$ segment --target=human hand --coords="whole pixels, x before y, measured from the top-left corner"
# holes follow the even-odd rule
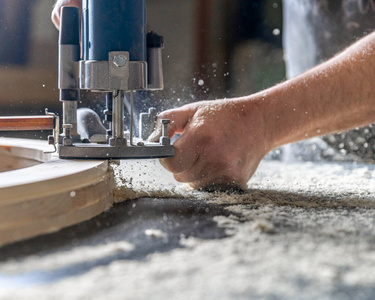
[[[250,101],[239,98],[227,100],[205,101],[186,105],[180,108],[166,111],[160,114],[158,119],[170,119],[169,130],[169,138],[178,132],[182,135],[174,142],[175,156],[171,158],[161,159],[162,165],[173,174],[175,179],[180,182],[184,182],[197,189],[220,190],[229,190],[234,188],[246,189],[248,181],[255,171],[260,161],[269,150],[268,140],[264,129],[264,119],[257,101]],[[149,139],[155,142],[162,131],[158,121],[158,127]]]
[[[66,6],[70,6],[79,7],[80,11],[82,10],[82,0],[58,0],[55,5],[51,15],[51,20],[58,30],[60,29],[60,19],[61,7]]]

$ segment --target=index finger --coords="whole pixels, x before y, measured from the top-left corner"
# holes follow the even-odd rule
[[[189,105],[187,105],[180,108],[168,110],[163,112],[159,114],[157,120],[156,127],[154,131],[150,136],[148,140],[152,142],[157,142],[162,134],[162,127],[161,120],[168,119],[172,122],[168,126],[168,135],[171,139],[175,134],[182,133],[184,129],[194,115],[196,110]]]

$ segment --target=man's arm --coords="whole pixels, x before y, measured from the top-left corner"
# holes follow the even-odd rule
[[[82,8],[82,0],[58,0],[56,3],[52,12],[51,18],[53,23],[56,27],[58,30],[60,27],[60,11],[62,6],[72,6],[79,7],[80,11]]]
[[[170,134],[181,133],[181,137],[175,142],[176,153],[175,157],[162,160],[162,164],[173,173],[176,180],[188,183],[195,188],[207,187],[236,186],[245,188],[248,181],[255,171],[260,161],[267,152],[284,144],[332,132],[342,131],[375,122],[375,32],[356,43],[334,58],[295,78],[253,95],[233,99],[193,103],[178,109],[163,112],[159,118],[172,120]]]

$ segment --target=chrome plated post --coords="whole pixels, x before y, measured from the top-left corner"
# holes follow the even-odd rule
[[[66,124],[70,124],[73,126],[70,131],[71,136],[78,136],[77,125],[77,101],[62,101],[63,103],[63,125]],[[64,135],[66,135],[65,130],[64,131]]]
[[[120,90],[121,91],[114,91],[113,93],[112,122],[112,138],[117,139],[123,139],[124,137],[124,92]]]
[[[133,91],[130,91],[130,145],[135,146],[133,142],[134,126],[134,102]]]

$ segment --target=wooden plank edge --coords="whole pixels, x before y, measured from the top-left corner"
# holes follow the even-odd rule
[[[70,212],[63,211],[62,213],[48,214],[48,213],[44,216],[39,215],[34,218],[30,218],[25,222],[17,224],[11,224],[7,227],[2,226],[0,233],[0,247],[8,244],[27,239],[41,235],[55,232],[64,228],[90,219],[98,215],[108,209],[113,205],[113,201],[114,178],[112,172],[108,172],[97,183],[75,190],[75,197],[86,197],[88,200],[88,204],[78,208],[72,208]],[[56,197],[60,197],[63,199],[71,196],[69,192],[65,191],[58,195],[50,195],[43,201],[55,201]]]

